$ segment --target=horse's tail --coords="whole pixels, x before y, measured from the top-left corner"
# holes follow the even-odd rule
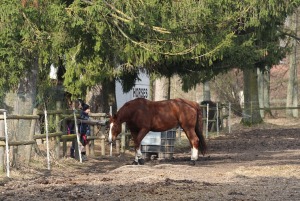
[[[199,105],[198,104],[196,109],[197,111],[197,119],[195,129],[195,131],[199,139],[199,148],[203,156],[204,156],[207,150],[207,146],[206,144],[205,137],[203,135],[203,131],[202,133],[203,128],[202,119],[202,113],[201,109]]]

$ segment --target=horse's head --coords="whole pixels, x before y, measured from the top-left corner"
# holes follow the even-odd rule
[[[117,120],[117,116],[115,115],[113,116],[111,116],[110,119],[110,126],[109,135],[108,139],[110,143],[111,142],[115,141],[116,137],[121,133],[121,123]]]

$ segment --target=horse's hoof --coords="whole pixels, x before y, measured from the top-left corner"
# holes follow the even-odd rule
[[[195,160],[192,160],[188,163],[192,166],[195,166],[196,162]]]
[[[138,165],[139,163],[135,161],[134,162],[133,160],[132,165]]]
[[[144,159],[138,159],[138,164],[143,165],[144,165],[145,162]]]

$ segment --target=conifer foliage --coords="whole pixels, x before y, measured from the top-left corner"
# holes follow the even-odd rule
[[[124,85],[125,90],[129,90],[137,78],[139,69],[165,76],[178,74],[186,80],[186,89],[204,80],[208,80],[217,74],[234,67],[249,68],[275,63],[285,54],[285,50],[279,46],[279,39],[285,36],[281,28],[286,17],[294,11],[299,5],[299,0],[269,0],[259,1],[247,0],[243,1],[229,0],[205,0],[201,1],[187,0],[179,1],[139,0],[117,1],[107,0],[101,1],[95,0],[54,0],[50,1],[28,0],[1,0],[0,5],[0,91],[2,95],[8,90],[14,88],[18,83],[19,77],[25,75],[24,72],[31,68],[34,59],[39,59],[39,86],[44,86],[48,78],[51,63],[62,63],[66,71],[64,75],[64,85],[66,90],[75,96],[81,95],[86,88],[110,79],[120,79]]]

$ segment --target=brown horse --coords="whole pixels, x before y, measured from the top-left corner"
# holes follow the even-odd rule
[[[191,160],[194,165],[198,157],[198,148],[204,156],[206,150],[206,144],[205,139],[202,133],[202,113],[199,105],[195,102],[182,99],[175,99],[160,101],[151,101],[142,98],[138,98],[124,104],[114,116],[110,118],[109,142],[114,141],[121,131],[121,124],[125,122],[131,133],[135,146],[135,151],[136,151],[134,164],[144,164],[144,162],[140,148],[141,141],[149,131],[161,132],[180,126],[186,134],[190,142],[191,148]]]

